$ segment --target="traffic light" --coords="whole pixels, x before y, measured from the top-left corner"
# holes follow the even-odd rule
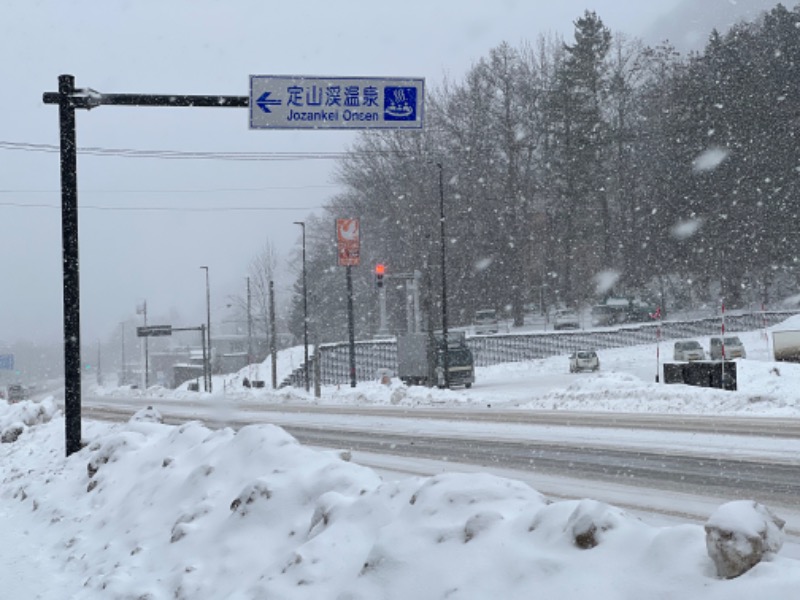
[[[377,287],[380,288],[383,286],[383,279],[385,272],[385,265],[381,264],[377,264],[375,268],[376,282]]]

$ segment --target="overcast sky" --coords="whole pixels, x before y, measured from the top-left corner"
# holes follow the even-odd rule
[[[42,104],[42,92],[56,90],[59,73],[74,74],[77,86],[109,93],[175,93],[249,95],[249,74],[423,77],[430,89],[446,75],[458,81],[472,64],[504,40],[515,46],[550,30],[571,37],[573,21],[587,8],[595,10],[611,29],[638,37],[678,4],[680,0],[486,0],[377,2],[373,0],[282,2],[257,0],[4,0],[0,8],[0,43],[2,83],[0,142],[58,144],[58,108]],[[248,264],[269,239],[287,258],[300,242],[300,228],[291,222],[305,219],[337,191],[331,180],[333,161],[308,159],[289,162],[186,161],[79,155],[78,165],[83,342],[106,339],[119,322],[132,316],[137,302],[146,299],[153,319],[177,310],[186,320],[203,322],[206,285],[201,265],[210,267],[213,316],[222,315],[228,294],[243,293]],[[0,343],[22,338],[50,342],[62,336],[59,154],[0,149]],[[247,109],[127,108],[106,106],[78,113],[78,147],[212,151],[305,152],[345,150],[353,134],[327,131],[249,131]],[[232,210],[246,207],[270,208],[259,212]]]

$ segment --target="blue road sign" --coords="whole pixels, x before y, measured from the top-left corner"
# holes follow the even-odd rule
[[[419,129],[423,128],[424,106],[424,78],[371,78],[250,75],[250,129]]]
[[[7,370],[14,370],[14,354],[2,354],[0,357],[0,369]]]

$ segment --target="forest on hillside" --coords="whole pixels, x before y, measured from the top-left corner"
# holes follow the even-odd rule
[[[345,191],[328,201],[324,216],[308,222],[307,276],[310,323],[318,342],[347,339],[345,268],[337,267],[335,218],[361,219],[361,266],[353,268],[357,336],[370,336],[377,328],[377,294],[373,269],[378,262],[387,266],[386,292],[393,330],[405,327],[405,284],[391,274],[421,272],[432,326],[441,301],[441,212],[444,216],[447,298],[451,326],[468,324],[477,308],[497,308],[521,324],[526,308],[587,307],[611,295],[651,300],[668,311],[724,303],[731,307],[767,303],[797,292],[800,279],[800,194],[800,95],[800,9],[779,5],[756,21],[738,24],[724,35],[712,30],[703,52],[681,56],[667,42],[655,48],[610,32],[598,14],[588,11],[576,20],[573,40],[545,37],[516,47],[504,42],[478,61],[463,78],[426,91],[424,130],[363,132],[336,170]],[[295,335],[303,335],[302,279],[299,268],[290,326]]]

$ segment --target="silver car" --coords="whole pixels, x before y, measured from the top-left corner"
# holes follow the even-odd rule
[[[573,373],[581,371],[597,371],[600,365],[599,358],[594,350],[579,350],[572,353],[569,358],[570,362],[570,372]]]
[[[705,351],[699,342],[695,340],[691,340],[687,341],[679,341],[674,343],[674,353],[673,357],[675,361],[686,361],[703,360],[705,357]]]
[[[710,338],[710,358],[713,360],[721,360],[723,355],[723,341],[724,343],[724,355],[726,359],[742,358],[746,358],[746,352],[742,341],[736,336],[727,336],[723,337],[714,337]]]
[[[554,317],[554,330],[573,329],[580,329],[580,317],[576,312],[565,309],[557,310]]]

